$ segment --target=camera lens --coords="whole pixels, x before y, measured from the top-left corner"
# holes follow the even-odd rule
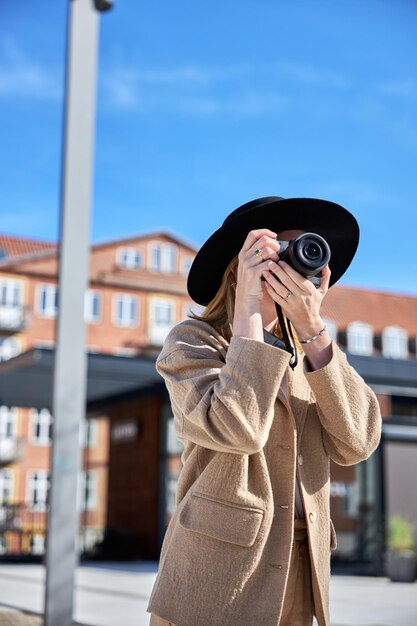
[[[315,260],[321,257],[322,251],[320,247],[320,246],[315,243],[311,242],[309,242],[305,247],[303,251],[305,256],[306,257],[310,260]]]
[[[319,235],[315,233],[309,232],[303,234],[291,241],[287,249],[284,253],[287,261],[293,268],[305,277],[314,276],[320,272],[329,261],[330,257],[330,249],[328,243]]]

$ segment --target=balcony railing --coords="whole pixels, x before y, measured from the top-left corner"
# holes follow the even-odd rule
[[[23,446],[23,439],[19,437],[7,438],[0,437],[0,468],[11,464],[20,461],[23,457],[24,453]]]
[[[0,332],[12,333],[24,330],[27,326],[28,314],[28,307],[19,305],[4,305],[3,303],[0,307]]]

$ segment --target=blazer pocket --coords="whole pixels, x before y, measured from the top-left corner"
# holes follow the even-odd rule
[[[337,537],[336,532],[332,521],[330,518],[330,548],[331,550],[335,550],[337,547]]]
[[[249,507],[215,499],[202,494],[192,493],[181,511],[179,522],[186,529],[201,533],[221,541],[247,547],[253,546],[263,518],[264,511],[260,509]]]

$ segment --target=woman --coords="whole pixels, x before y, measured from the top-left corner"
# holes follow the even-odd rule
[[[377,400],[326,331],[320,311],[325,292],[347,269],[357,249],[359,230],[355,218],[341,206],[324,200],[268,198],[257,199],[236,209],[202,247],[194,261],[188,280],[188,292],[194,301],[207,306],[203,314],[176,326],[171,332],[158,359],[157,368],[165,380],[169,392],[178,436],[184,443],[183,464],[177,491],[177,508],[167,530],[161,554],[160,568],[148,607],[152,626],[311,626],[314,614],[320,626],[329,626],[328,592],[330,569],[330,550],[337,544],[329,513],[329,458],[342,465],[351,465],[368,458],[380,441],[381,421]],[[318,288],[278,258],[280,242],[288,240],[310,230],[325,238],[331,249],[330,267],[324,267]],[[277,304],[284,315],[284,334],[292,326],[298,351],[302,348],[305,356],[292,368],[288,343],[280,340],[283,323],[277,324]]]

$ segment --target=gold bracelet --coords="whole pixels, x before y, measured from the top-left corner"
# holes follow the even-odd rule
[[[321,330],[315,335],[311,337],[304,340],[299,339],[300,344],[308,344],[314,341],[318,338],[322,336],[326,330],[326,326],[324,326],[322,330]]]

